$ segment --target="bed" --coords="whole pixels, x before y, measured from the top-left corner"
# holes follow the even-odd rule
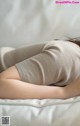
[[[11,47],[15,48],[20,46],[32,43],[38,43],[40,42],[52,40],[57,38],[58,39],[64,39],[68,36],[69,37],[75,37],[80,36],[80,12],[79,14],[80,8],[80,3],[72,3],[70,2],[62,4],[61,3],[57,3],[56,0],[4,0],[0,0],[0,47]],[[0,99],[0,126],[1,126],[5,123],[6,125],[15,126],[34,126],[32,125],[39,126],[80,126],[80,96],[76,96],[78,97],[75,97],[63,100],[61,99],[41,99],[43,100],[37,99],[17,99],[11,100],[13,99]]]

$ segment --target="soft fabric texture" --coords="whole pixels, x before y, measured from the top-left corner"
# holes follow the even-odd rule
[[[63,41],[57,40],[59,41],[50,41],[44,44],[44,42],[38,45],[37,50],[38,52],[36,52],[36,46],[34,51],[33,47],[34,49],[34,46],[32,46],[32,49],[28,47],[28,53],[24,55],[28,56],[29,54],[34,56],[29,57],[23,61],[20,62],[15,65],[17,69],[19,72],[20,76],[22,80],[30,83],[42,85],[49,85],[53,84],[61,86],[65,85],[76,79],[80,78],[80,47],[77,45],[68,41]],[[40,50],[41,46],[43,48]],[[26,49],[27,51],[27,46]],[[33,54],[35,53],[36,55]],[[38,50],[39,48],[39,51]]]
[[[16,99],[13,100],[9,99],[0,99],[0,125],[1,123],[1,117],[8,116],[10,116],[10,126],[80,126],[80,97],[74,97],[76,98],[71,98],[66,100],[56,99],[41,99],[43,100],[35,99]]]
[[[0,72],[1,72],[7,69],[8,67],[7,63],[9,64],[10,63],[11,64],[11,62],[13,62],[14,61],[14,59],[13,60],[10,60],[9,56],[13,56],[11,55],[11,51],[13,51],[15,49],[11,47],[2,47],[2,48],[0,48]],[[6,56],[6,59],[4,59],[5,57]],[[10,55],[8,56],[8,54]],[[6,55],[7,55],[7,56]]]
[[[65,36],[74,37],[80,36],[80,4],[56,4],[56,1],[58,0],[5,0],[5,3],[4,0],[0,0],[0,46],[8,46],[17,47],[31,43],[36,43],[43,42],[46,40],[52,40],[55,38],[60,38],[62,39],[67,37]],[[74,1],[78,1],[80,0],[76,0]]]
[[[63,86],[67,84],[76,79],[80,78],[80,47],[77,45],[71,42],[67,41],[57,40],[59,41],[54,40],[52,41],[45,42],[38,44],[34,44],[27,46],[14,49],[12,48],[3,48],[1,54],[1,63],[5,70],[6,69],[10,67],[10,66],[15,65],[18,71],[22,81],[23,81],[35,84],[44,85],[54,85]],[[4,51],[3,49],[5,49],[5,53]]]
[[[26,55],[27,57],[29,53],[32,54],[33,56],[31,57],[29,57],[23,61],[15,65],[17,68],[17,69],[19,72],[21,79],[22,80],[30,83],[44,85],[48,85],[53,84],[61,86],[65,85],[76,79],[80,78],[80,47],[77,45],[73,43],[66,41],[62,41],[58,40],[60,41],[50,41],[46,43],[46,42],[41,43],[37,48],[37,51],[39,47],[39,51],[34,56],[33,54],[33,52],[36,52],[36,44],[35,46],[35,50],[28,47],[28,53]],[[42,48],[40,51],[40,47],[42,46]],[[27,46],[26,49],[27,51]]]

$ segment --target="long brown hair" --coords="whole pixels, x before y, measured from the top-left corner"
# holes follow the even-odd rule
[[[70,38],[72,37],[67,37],[67,39],[66,40],[74,43],[80,46],[80,37]],[[56,39],[54,40],[58,40],[60,39]]]

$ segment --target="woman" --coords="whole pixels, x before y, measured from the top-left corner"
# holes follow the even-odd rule
[[[37,99],[52,98],[65,99],[80,95],[80,49],[78,41],[75,39],[72,39],[68,40],[54,40],[49,42],[45,42],[28,46],[10,50],[7,51],[3,57],[1,55],[1,67],[0,69],[4,69],[5,70],[0,73],[0,98],[14,99],[39,98]],[[1,48],[4,49],[6,48]]]

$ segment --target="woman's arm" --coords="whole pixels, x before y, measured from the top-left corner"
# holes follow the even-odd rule
[[[53,99],[57,98],[59,99],[63,99],[66,97],[64,97],[65,95],[63,93],[63,89],[62,87],[50,86],[37,85],[29,83],[23,82],[19,80],[11,79],[1,79],[0,82],[0,98],[15,99],[50,99],[48,98],[52,99],[53,97]]]
[[[16,70],[14,66],[10,68],[9,68],[5,71],[1,73],[0,74],[0,98],[4,98],[7,99],[5,98],[14,99],[27,99],[27,98],[31,99],[35,98],[36,100],[36,98],[41,99],[45,99],[43,98],[48,99],[46,98],[50,99],[48,98],[53,99],[57,98],[60,99],[65,99],[73,97],[80,95],[80,80],[76,80],[72,82],[66,86],[64,87],[50,86],[42,85],[38,85],[30,83],[24,82],[20,80],[20,77],[17,70]]]
[[[73,82],[72,83],[67,85],[68,86],[63,87],[51,86],[37,85],[25,82],[19,81],[21,80],[11,79],[5,78],[1,78],[0,81],[0,98],[15,99],[56,99],[54,98],[59,99],[67,99],[72,97],[79,96],[80,94],[80,80],[77,80]]]
[[[63,87],[63,91],[65,92],[65,98],[69,98],[77,96],[80,96],[80,79],[78,79],[74,81],[67,85],[68,86]]]
[[[5,98],[9,99],[7,98],[12,99],[67,99],[72,97],[79,96],[80,94],[80,80],[77,80],[68,85],[64,87],[50,86],[37,85],[25,82],[19,81],[21,80],[9,79],[0,79],[0,98],[4,98],[7,99]]]
[[[7,99],[5,98],[9,99],[7,98],[12,99],[25,99],[29,98],[30,99],[34,99],[39,98],[37,99],[42,99],[46,98],[44,99],[50,98],[51,100],[51,98],[55,99],[53,98],[64,99],[65,97],[65,93],[64,95],[63,88],[61,87],[51,86],[41,85],[37,85],[37,83],[35,84],[21,81],[21,79],[16,68],[14,67],[16,66],[13,66],[9,68],[1,73],[0,74],[0,98],[4,98]]]

